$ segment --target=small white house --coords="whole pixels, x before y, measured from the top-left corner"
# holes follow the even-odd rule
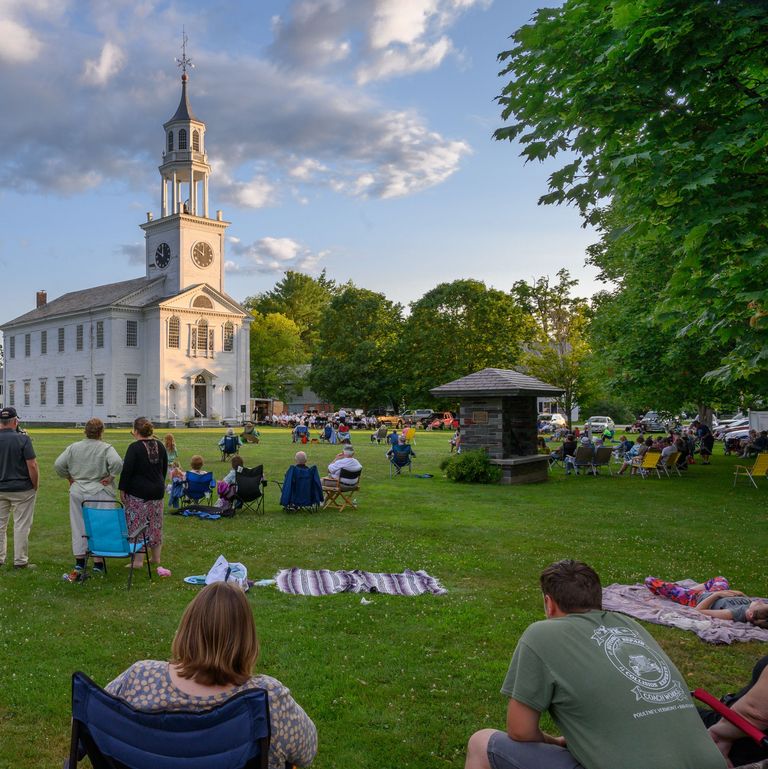
[[[205,125],[192,114],[187,92],[188,76],[183,72],[180,104],[173,117],[164,124],[164,149],[159,169],[161,178],[160,217],[147,213],[147,221],[140,225],[145,232],[146,268],[144,277],[71,292],[48,302],[46,292],[38,292],[35,309],[3,324],[5,362],[2,379],[5,406],[14,406],[25,423],[83,422],[94,415],[108,422],[128,422],[141,415],[160,423],[178,424],[192,419],[198,423],[239,420],[250,395],[249,313],[224,292],[224,242],[227,223],[220,212],[209,218],[208,183],[210,171],[205,150]]]

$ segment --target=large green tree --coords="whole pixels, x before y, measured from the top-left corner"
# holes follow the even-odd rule
[[[281,314],[295,323],[307,355],[311,355],[318,338],[320,322],[332,296],[339,290],[334,281],[327,278],[324,270],[317,278],[291,270],[285,272],[283,278],[277,282],[273,289],[246,299],[242,304],[250,310],[265,315],[276,313]]]
[[[367,408],[395,402],[398,392],[398,363],[393,352],[402,329],[402,306],[388,300],[383,294],[348,285],[331,299],[319,324],[319,338],[314,350],[309,382],[313,389],[325,399],[339,405]]]
[[[439,385],[486,367],[510,368],[519,361],[524,344],[532,340],[534,333],[533,321],[511,294],[492,288],[477,280],[459,280],[440,284],[410,306],[410,311],[398,349],[399,366],[403,395],[410,407],[433,403],[429,390]]]
[[[595,371],[589,364],[591,350],[587,337],[590,309],[585,299],[572,296],[572,291],[578,284],[564,268],[557,273],[558,280],[555,284],[547,277],[542,277],[530,283],[519,281],[514,284],[512,291],[518,303],[535,322],[535,334],[521,358],[521,368],[527,373],[562,389],[564,394],[558,398],[558,403],[563,410],[570,426],[571,414],[575,406],[580,404],[596,390]]]
[[[301,379],[302,365],[308,360],[298,327],[294,321],[280,313],[263,314],[253,311],[253,320],[250,327],[251,383],[252,395],[256,397],[277,397],[282,399],[286,396],[288,386],[295,386]]]
[[[715,337],[725,352],[712,372],[723,381],[748,380],[765,372],[768,355],[768,286],[763,277],[768,264],[768,70],[765,42],[768,37],[768,7],[765,2],[742,0],[566,0],[560,8],[539,10],[531,23],[514,33],[512,49],[499,54],[509,81],[499,98],[508,124],[494,133],[497,139],[519,141],[524,158],[537,161],[561,155],[565,164],[551,175],[542,203],[573,203],[587,221],[597,227],[603,239],[627,254],[645,252],[664,260],[665,281],[646,310],[679,334],[696,331]],[[619,287],[633,276],[618,270]],[[614,216],[604,215],[609,201]]]

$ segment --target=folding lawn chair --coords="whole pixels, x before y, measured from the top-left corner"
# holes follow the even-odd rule
[[[665,461],[660,462],[660,466],[669,478],[673,472],[677,474],[678,478],[682,476],[678,468],[678,462],[680,458],[681,452],[678,451],[668,455]]]
[[[330,507],[343,511],[348,505],[357,509],[357,503],[351,495],[359,490],[359,482],[362,469],[353,472],[342,467],[338,478],[332,479],[326,479],[322,487],[325,495],[325,501],[323,505],[323,509]],[[354,481],[354,484],[350,483],[342,483],[342,479],[349,481]]]
[[[94,557],[105,558],[130,558],[130,565],[128,577],[127,589],[131,588],[136,553],[144,554],[149,578],[152,579],[146,536],[148,521],[134,531],[128,532],[124,508],[119,502],[108,500],[83,500],[82,509],[87,546],[85,567],[82,576],[83,580],[87,578],[87,569],[88,559]],[[104,561],[104,570],[106,575],[106,561]]]
[[[396,452],[389,456],[389,463],[390,479],[394,476],[399,476],[406,467],[409,473],[412,471],[412,453]]]
[[[212,505],[212,493],[215,486],[215,482],[213,472],[209,472],[202,474],[187,472],[181,503],[181,508],[185,505],[198,504],[203,504]]]
[[[614,476],[610,466],[613,455],[613,448],[608,446],[603,446],[596,448],[591,466],[595,473],[599,473],[599,468],[604,467],[608,469],[611,476]]]
[[[644,479],[654,471],[660,480],[662,471],[666,472],[664,468],[660,452],[648,450],[641,458],[636,457],[632,462],[632,467],[638,471],[637,474]]]
[[[267,483],[264,479],[263,464],[253,468],[238,468],[233,499],[244,510],[249,510],[255,513],[265,514],[264,497],[264,489]]]
[[[735,465],[734,482],[734,488],[739,475],[746,475],[752,483],[755,488],[758,488],[755,480],[755,476],[764,477],[768,471],[768,453],[762,453],[757,455],[755,462],[751,468],[741,465]]]
[[[76,769],[78,762],[87,756],[95,769],[189,769],[194,766],[209,769],[267,769],[270,738],[270,718],[267,692],[262,689],[252,689],[239,693],[213,709],[200,712],[143,712],[104,691],[82,672],[75,672],[72,678],[72,726],[69,758],[64,769]]]
[[[593,449],[587,446],[578,446],[574,455],[565,457],[565,464],[566,474],[570,473],[571,468],[575,469],[577,475],[581,468],[592,472],[594,453]]]
[[[302,510],[313,512],[319,511],[323,498],[323,490],[317,466],[293,465],[288,468],[282,485],[278,483],[281,489],[280,503],[286,513]]]
[[[239,440],[237,436],[233,435],[226,435],[223,440],[223,445],[220,447],[221,451],[221,461],[225,461],[229,458],[239,453]]]
[[[692,692],[693,697],[700,700],[728,721],[733,724],[763,749],[768,749],[768,736],[762,731],[704,689],[698,688]],[[768,767],[768,760],[753,764],[749,764],[748,766]]]

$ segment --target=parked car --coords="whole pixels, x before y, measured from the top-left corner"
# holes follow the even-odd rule
[[[432,409],[416,409],[404,411],[400,416],[404,424],[411,425],[421,425],[425,427],[433,418],[434,413]]]
[[[383,415],[377,415],[376,418],[379,425],[385,425],[389,427],[395,427],[398,429],[402,428],[404,424],[402,417],[397,414],[387,414]]]
[[[563,414],[557,413],[539,413],[538,418],[538,422],[544,427],[549,427],[550,430],[567,427],[567,422]]]
[[[658,412],[648,411],[640,420],[642,432],[664,432],[666,428],[664,423]]]
[[[615,424],[612,418],[605,416],[593,416],[588,418],[587,422],[585,424],[585,429],[589,430],[590,434],[595,435],[601,434],[607,429],[611,431],[615,431]]]

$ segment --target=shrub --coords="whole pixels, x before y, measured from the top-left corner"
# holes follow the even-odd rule
[[[498,483],[502,476],[502,469],[491,463],[486,452],[482,450],[468,451],[445,458],[441,463],[440,468],[446,471],[447,477],[453,481],[467,483]]]

